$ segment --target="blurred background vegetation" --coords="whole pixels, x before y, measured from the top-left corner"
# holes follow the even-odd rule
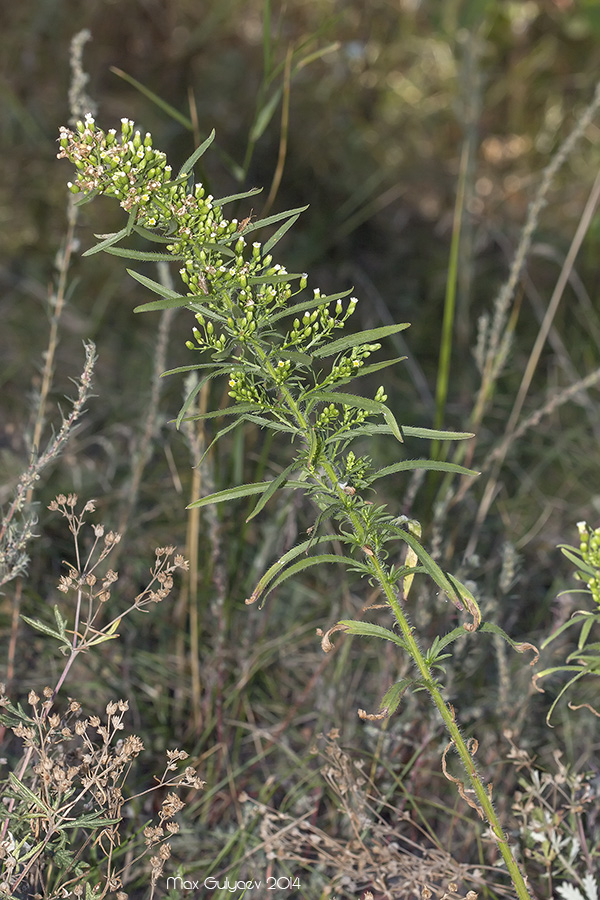
[[[215,196],[261,185],[253,213],[260,216],[274,180],[272,211],[310,204],[278,254],[290,271],[309,271],[311,284],[329,292],[355,287],[363,327],[408,320],[404,362],[385,381],[390,404],[401,423],[431,426],[457,186],[463,152],[469,151],[446,427],[467,430],[479,379],[473,356],[479,316],[489,311],[506,276],[542,171],[593,95],[600,62],[600,8],[594,0],[293,0],[269,3],[265,0],[26,0],[3,9],[0,153],[0,276],[2,287],[0,453],[2,503],[7,503],[24,460],[49,326],[48,292],[67,222],[65,183],[72,175],[55,157],[57,129],[69,119],[69,44],[77,30],[92,31],[83,57],[100,127],[107,129],[129,116],[177,166],[214,127],[218,136],[199,174]],[[310,750],[317,734],[339,728],[341,745],[364,766],[379,790],[377,813],[391,830],[380,846],[388,846],[395,827],[419,846],[436,842],[467,864],[479,858],[467,815],[438,771],[442,732],[417,695],[385,726],[364,725],[355,715],[358,706],[375,712],[380,696],[402,667],[393,649],[340,640],[336,653],[324,658],[314,631],[360,610],[371,600],[327,572],[284,587],[259,611],[242,603],[262,571],[312,523],[310,509],[284,502],[247,526],[243,508],[217,509],[194,522],[184,508],[201,491],[268,476],[263,434],[247,434],[222,445],[198,475],[198,448],[212,433],[177,433],[172,423],[184,390],[178,377],[164,380],[159,416],[137,494],[130,491],[149,401],[159,315],[134,316],[133,307],[152,298],[128,277],[119,258],[75,256],[69,275],[68,303],[61,319],[53,398],[57,408],[83,366],[83,339],[97,344],[96,393],[80,428],[36,495],[39,537],[32,551],[22,610],[32,615],[56,600],[53,587],[70,543],[45,507],[59,491],[95,499],[107,528],[127,523],[119,569],[134,595],[158,545],[175,544],[198,556],[198,576],[176,599],[80,666],[76,696],[91,709],[105,698],[127,696],[133,708],[132,724],[153,757],[167,746],[185,746],[199,764],[208,788],[193,800],[178,858],[195,872],[266,871],[264,848],[243,864],[238,861],[259,844],[259,825],[239,805],[242,792],[295,820],[304,816],[345,845],[352,830]],[[555,594],[571,581],[555,544],[575,542],[577,520],[596,522],[600,510],[597,389],[550,413],[509,448],[474,552],[464,557],[486,481],[483,477],[428,534],[445,566],[473,580],[487,615],[517,639],[539,641],[573,608]],[[580,771],[592,767],[599,735],[591,716],[559,719],[550,733],[543,721],[551,695],[533,695],[522,658],[503,657],[483,638],[463,646],[463,657],[449,668],[451,697],[467,730],[482,740],[481,765],[492,772],[502,814],[508,817],[516,773],[505,761],[509,747],[501,736],[509,712],[517,741],[549,765],[557,746]],[[553,184],[512,311],[513,347],[478,435],[474,465],[478,468],[501,439],[529,354],[598,171],[600,127],[595,121]],[[600,219],[595,213],[570,276],[524,406],[525,417],[599,366],[598,259]],[[43,641],[22,634],[13,691],[19,696],[52,680]],[[302,874],[306,897],[319,897],[336,872],[313,851],[280,847],[280,865]],[[427,482],[407,502],[408,485],[399,478],[386,486],[386,500],[430,525],[441,485]],[[99,200],[81,210],[76,235],[83,251],[98,234],[122,228],[121,210]],[[453,627],[453,612],[423,590],[413,616],[431,635]],[[193,361],[184,346],[192,321],[181,311],[171,322],[165,368]],[[534,861],[531,870],[542,896],[548,891],[547,866]],[[375,885],[374,876],[336,887],[338,897]],[[10,590],[0,606],[0,628],[9,642]],[[383,466],[397,450],[385,443],[368,451]],[[214,406],[226,400],[222,384],[208,401]],[[413,444],[409,456],[425,455],[428,448]]]

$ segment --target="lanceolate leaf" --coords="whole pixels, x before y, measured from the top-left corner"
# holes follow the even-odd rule
[[[380,705],[380,710],[386,710],[389,717],[396,711],[402,697],[408,688],[415,683],[415,679],[409,678],[404,678],[390,686],[382,698]]]
[[[265,482],[255,483],[241,485],[228,489],[216,492],[194,501],[188,505],[188,509],[239,499],[261,493],[267,490],[271,483],[269,480]]]
[[[115,244],[122,239],[127,236],[127,226],[118,232],[108,235],[100,243],[89,249],[82,254],[85,257],[90,256],[107,249]],[[96,237],[100,237],[98,234]]]
[[[249,198],[262,192],[263,188],[253,188],[249,190],[226,196],[217,200],[213,201],[213,207],[222,207],[228,203]]]
[[[270,316],[270,324],[287,317],[297,316],[304,312],[330,303],[349,296],[352,289],[346,291],[331,295],[315,297],[299,303],[287,307],[281,311]]]
[[[356,571],[356,560],[335,554],[322,554],[318,556],[309,557],[289,566],[274,580],[264,595],[264,599],[276,588],[287,579],[309,568],[327,563],[340,564],[352,569]]]
[[[180,294],[167,288],[166,286],[147,277],[135,271],[136,270],[126,269],[129,275],[145,287],[167,299],[183,300],[187,302],[191,298],[187,298]]]
[[[465,585],[445,573],[410,532],[399,529],[398,534],[415,552],[420,561],[432,579],[440,586],[457,608],[468,612],[472,617],[472,623],[464,626],[469,632],[477,630],[481,623],[481,613],[474,597]]]
[[[409,323],[381,327],[360,332],[355,334],[351,334],[330,343],[316,350],[313,354],[315,358],[323,358],[334,355],[356,346],[378,342],[388,336],[399,332],[409,327]]]
[[[455,432],[443,431],[435,429],[422,428],[406,425],[402,425],[402,432],[405,437],[412,437],[423,438],[427,440],[437,439],[440,440],[466,440],[475,436],[471,433]],[[389,434],[391,429],[386,425],[367,423],[360,428],[353,429],[353,436],[359,436],[383,434]]]
[[[268,502],[273,495],[278,489],[286,484],[288,477],[297,466],[295,461],[285,469],[270,483],[270,487],[263,493],[253,510],[245,521],[248,522],[256,516]]]
[[[61,643],[69,645],[70,642],[66,639],[64,635],[42,622],[41,621],[32,619],[22,614],[21,618],[34,629],[49,636],[53,637],[60,641]]]
[[[168,253],[161,253],[154,251],[140,251],[132,249],[112,246],[103,248],[105,252],[116,256],[143,261],[159,262],[160,261],[174,261],[183,259],[183,257]]]
[[[407,648],[405,641],[400,635],[384,627],[368,622],[356,620],[341,620],[338,624],[342,625],[347,633],[353,635],[358,635],[383,639],[390,641],[396,644],[406,650]]]
[[[346,406],[362,409],[374,414],[382,415],[386,420],[390,428],[392,434],[396,437],[398,441],[403,442],[402,434],[398,425],[390,409],[384,404],[378,401],[356,395],[330,391],[313,390],[308,395],[310,400],[315,400],[326,403],[337,403]]]
[[[290,562],[303,554],[306,554],[312,547],[325,542],[329,542],[340,539],[337,535],[332,535],[327,534],[314,537],[293,547],[288,551],[267,570],[258,583],[251,597],[245,603],[253,603],[261,596],[265,589],[271,582]]]
[[[215,132],[214,129],[205,140],[188,158],[181,167],[178,177],[179,178],[186,176],[191,172],[195,164],[213,142],[215,137]]]
[[[464,475],[477,476],[481,473],[474,470],[469,469],[456,464],[434,460],[423,459],[419,460],[404,460],[377,470],[373,475],[366,478],[365,480],[367,484],[371,484],[383,477],[403,471],[413,471],[419,469],[441,471]]]
[[[265,254],[269,253],[284,235],[293,225],[299,217],[299,214],[292,217],[279,227],[277,230],[265,244],[263,250]]]
[[[248,225],[244,230],[244,235],[259,228],[265,227],[291,217],[299,215],[308,209],[308,205],[305,206],[289,210],[269,216],[265,218],[248,224]]]

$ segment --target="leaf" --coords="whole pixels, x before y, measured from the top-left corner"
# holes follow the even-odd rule
[[[593,613],[587,611],[583,611],[579,613],[575,612],[570,619],[565,622],[560,626],[541,643],[541,648],[544,649],[567,629],[591,616],[593,617]]]
[[[341,620],[338,624],[343,625],[347,634],[374,637],[390,641],[407,650],[407,646],[403,638],[389,629],[372,623],[356,620]]]
[[[275,313],[268,318],[272,323],[288,316],[297,316],[304,312],[329,303],[349,296],[353,289],[349,290],[335,294],[322,297],[314,297],[285,308],[282,311]]]
[[[269,225],[302,213],[308,209],[308,205],[305,206],[284,211],[267,217],[248,224],[244,230],[244,237],[250,232]]]
[[[67,642],[69,642],[66,632],[66,627],[68,623],[67,619],[64,618],[61,613],[59,607],[55,603],[54,608],[54,612],[55,620],[57,624],[58,630],[62,638]]]
[[[213,129],[210,134],[205,140],[188,158],[184,163],[179,171],[178,178],[182,178],[188,175],[192,170],[195,164],[213,142],[215,137],[215,130]]]
[[[412,547],[429,575],[442,589],[459,610],[468,612],[472,617],[472,622],[464,627],[470,632],[477,630],[481,623],[481,614],[477,602],[468,588],[456,579],[445,573],[421,545],[411,532],[398,528],[398,536]]]
[[[245,484],[213,493],[190,503],[187,507],[188,509],[195,508],[242,498],[264,492],[271,485],[270,481],[257,483]]]
[[[272,591],[289,578],[311,567],[328,563],[345,565],[356,571],[356,561],[336,554],[322,554],[314,557],[308,557],[293,564],[288,567],[274,580],[265,593],[263,602]],[[363,571],[368,571],[365,566],[360,566]]]
[[[598,888],[597,883],[593,875],[587,873],[582,880],[582,885],[585,891],[585,896],[578,887],[572,884],[565,882],[556,887],[556,892],[565,900],[598,900]]]
[[[325,534],[314,537],[293,547],[272,564],[259,581],[250,598],[246,600],[246,604],[254,603],[262,594],[264,590],[285,566],[293,560],[304,553],[307,553],[311,547],[327,541],[339,540],[338,536]]]
[[[98,244],[89,249],[81,255],[85,257],[93,255],[110,247],[123,238],[127,236],[127,226],[118,232],[109,235]],[[102,237],[99,235],[95,235],[95,237]]]
[[[32,619],[22,614],[21,617],[26,623],[36,630],[47,635],[55,638],[62,643],[65,643],[70,646],[70,642],[58,631],[56,631],[49,626],[38,620]]]
[[[534,655],[533,659],[529,662],[532,667],[539,659],[539,652],[536,646],[528,642],[518,642],[513,640],[501,627],[494,623],[488,622],[484,622],[479,629],[480,632],[494,634],[499,636],[511,646],[517,653],[522,653],[528,650],[532,651]]]
[[[240,403],[232,406],[222,408],[202,413],[195,413],[188,416],[177,419],[178,426],[181,420],[190,421],[204,420],[232,415],[241,415],[255,410],[255,405],[251,403]],[[196,386],[192,394],[196,394],[199,388]],[[192,395],[186,399],[186,405]]]
[[[88,642],[88,646],[95,646],[103,643],[109,640],[115,639],[119,637],[119,634],[115,632],[120,623],[121,619],[120,617],[114,621],[107,630],[96,638]]]
[[[308,393],[308,397],[325,403],[337,403],[347,406],[363,409],[373,414],[383,415],[390,428],[392,434],[396,437],[398,441],[403,442],[403,438],[400,429],[392,412],[386,405],[378,401],[356,395],[330,391],[313,390]]]
[[[151,279],[135,271],[136,270],[126,269],[129,275],[145,287],[153,292],[158,294],[164,298],[178,300],[183,299],[186,303],[192,298],[187,298],[180,294],[167,288],[162,284]]]
[[[262,192],[263,188],[251,188],[250,190],[226,196],[213,201],[213,207],[221,207],[231,202],[246,199]]]
[[[481,473],[456,464],[442,461],[425,459],[427,460],[404,460],[378,470],[371,476],[365,479],[367,485],[372,484],[380,478],[403,471],[412,471],[420,469],[449,472],[464,475],[477,476]]]
[[[250,515],[246,519],[247,523],[258,514],[268,502],[276,491],[281,487],[287,483],[289,474],[293,471],[296,466],[294,461],[276,477],[271,481],[270,486],[263,494],[258,501]]]
[[[168,309],[188,306],[188,298],[182,297],[180,299],[170,298],[166,298],[162,300],[148,302],[134,308],[135,313],[156,311]]]
[[[14,773],[9,771],[8,775],[11,784],[17,792],[25,799],[40,809],[43,813],[48,814],[48,806],[39,798],[37,794],[32,791],[15,776]]]
[[[80,816],[72,820],[63,821],[60,826],[60,831],[69,828],[91,828],[89,829],[103,828],[117,824],[123,819],[119,818],[112,819],[106,817],[99,813],[88,813]]]
[[[303,274],[297,273],[287,273],[277,275],[276,274],[261,276],[248,276],[247,280],[248,284],[255,285],[267,284],[286,283],[292,280],[301,278]]]
[[[415,678],[404,678],[389,687],[382,698],[380,704],[380,710],[387,710],[387,715],[390,716],[395,712],[406,690],[415,682]]]
[[[268,254],[284,235],[294,224],[299,219],[299,214],[292,217],[280,226],[264,245],[263,250],[263,254]]]
[[[581,630],[577,646],[579,651],[583,650],[586,644],[587,639],[589,635],[590,631],[594,624],[596,616],[590,616],[584,623]],[[593,645],[587,646],[588,652]]]
[[[330,343],[325,346],[314,351],[313,356],[317,358],[323,358],[337,354],[353,347],[376,342],[386,337],[401,331],[409,327],[409,323],[395,325],[382,327],[359,332],[355,334],[350,334]]]
[[[142,261],[158,262],[159,261],[175,261],[183,259],[183,256],[170,253],[162,253],[155,251],[140,251],[128,248],[116,247],[111,246],[103,248],[106,253],[120,257]]]
[[[474,435],[470,433],[440,431],[435,429],[419,428],[406,425],[401,425],[402,434],[407,437],[413,437],[424,438],[428,440],[434,439],[445,440],[462,440],[472,438]],[[366,423],[362,426],[352,430],[352,437],[367,436],[372,436],[382,434],[391,434],[391,429],[386,425],[371,423]]]

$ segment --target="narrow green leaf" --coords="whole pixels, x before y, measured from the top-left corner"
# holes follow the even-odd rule
[[[249,284],[256,285],[267,284],[286,283],[302,277],[302,273],[290,273],[286,272],[286,274],[258,276],[249,276],[247,280]]]
[[[159,234],[144,227],[139,225],[134,225],[133,231],[141,236],[145,239],[151,242],[163,244],[168,244],[172,243],[173,239],[172,237]]]
[[[205,140],[188,158],[184,163],[179,171],[178,178],[183,178],[191,172],[195,164],[213,142],[215,137],[215,130],[213,129],[209,136]]]
[[[234,366],[224,367],[220,366],[200,379],[186,398],[182,407],[175,421],[177,429],[179,429],[182,421],[189,421],[215,417],[220,414],[225,415],[224,410],[216,410],[209,413],[193,413],[188,416],[186,414],[193,401],[204,385],[211,380],[223,374],[227,373],[238,367]],[[229,410],[237,410],[241,407],[248,407],[252,409],[252,404],[239,404],[239,405],[226,408]]]
[[[278,350],[276,354],[278,359],[287,359],[299,365],[310,366],[312,359],[308,354],[297,351],[286,349],[282,350]]]
[[[261,493],[267,490],[271,483],[270,481],[239,485],[235,487],[213,493],[190,503],[186,508],[198,508],[210,505],[246,497]]]
[[[436,636],[428,655],[432,655],[435,653],[437,656],[437,651],[443,649],[447,646],[455,641],[460,637],[469,634],[462,625],[457,627],[447,634],[442,637]]]
[[[323,358],[337,354],[353,347],[380,341],[386,337],[404,330],[409,327],[409,323],[381,327],[360,332],[355,334],[349,334],[314,351],[313,356],[317,358]]]
[[[295,461],[285,469],[275,478],[270,482],[270,486],[262,495],[246,520],[247,523],[256,516],[268,502],[276,491],[286,483],[290,474],[296,466]]]
[[[139,204],[135,204],[130,210],[126,227],[126,232],[128,236],[132,233],[134,228],[136,219],[138,214]]]
[[[106,236],[105,239],[98,244],[90,248],[83,253],[82,256],[87,257],[107,249],[115,244],[120,240],[127,236],[127,227],[126,227],[117,232]],[[103,237],[100,235],[95,235],[95,237]]]
[[[565,631],[573,626],[578,624],[594,614],[585,611],[578,614],[574,613],[570,619],[569,619],[560,626],[541,643],[541,648],[544,649]]]
[[[162,284],[151,279],[131,269],[127,269],[128,274],[135,280],[153,292],[158,294],[164,298],[178,300],[182,299],[186,302],[192,298],[183,297],[183,295],[169,289]]]
[[[389,687],[382,698],[379,707],[380,711],[387,710],[388,717],[392,715],[396,710],[404,694],[409,687],[415,683],[415,678],[404,678]]]
[[[128,248],[116,247],[111,247],[103,248],[105,252],[115,256],[142,261],[158,262],[159,261],[173,261],[182,260],[184,256],[167,253],[162,253],[155,251],[140,251]]]
[[[364,366],[354,373],[352,377],[347,380],[350,381],[355,377],[369,375],[404,361],[407,357],[404,356],[392,359],[385,360]],[[343,383],[342,381],[337,383]]]
[[[402,426],[403,432],[406,436],[410,436],[428,439],[451,440],[464,440],[473,438],[475,435],[472,433],[442,431],[435,429],[423,428],[411,426]]]
[[[250,190],[226,196],[217,200],[213,201],[213,207],[222,207],[228,203],[251,197],[262,192],[263,188],[251,188]]]
[[[310,298],[288,307],[279,312],[275,313],[269,317],[270,322],[274,322],[286,317],[298,316],[302,313],[349,296],[353,289],[350,289],[343,292],[331,295]]]
[[[22,614],[21,617],[26,623],[36,630],[47,635],[58,639],[61,643],[65,643],[65,639],[62,634],[39,620],[32,619]]]
[[[40,809],[45,813],[48,814],[48,808],[42,800],[22,782],[17,777],[14,773],[9,771],[8,773],[11,784],[20,795]]]
[[[336,554],[322,554],[314,557],[308,557],[289,566],[275,579],[264,594],[263,603],[271,592],[281,585],[285,581],[291,577],[311,567],[327,563],[338,564],[342,564],[356,571],[356,561]],[[362,566],[362,570],[365,571],[367,567]]]
[[[295,215],[280,226],[267,242],[264,244],[263,253],[266,254],[270,252],[273,248],[281,239],[284,235],[294,224],[298,219],[300,215]]]
[[[55,603],[54,608],[54,612],[55,620],[57,624],[58,630],[62,638],[66,641],[68,641],[68,638],[66,634],[66,627],[68,623],[67,619],[63,617],[58,606]]]
[[[244,236],[253,231],[276,223],[284,219],[287,219],[295,215],[300,214],[308,209],[308,205],[305,206],[284,211],[250,223],[248,225],[244,230]]]
[[[414,437],[430,439],[437,438],[445,440],[460,440],[472,438],[474,435],[469,433],[437,431],[432,429],[418,428],[406,425],[401,425],[402,433],[405,437]],[[363,436],[373,436],[383,434],[390,434],[391,430],[388,425],[367,423],[360,427],[352,430],[352,438]]]
[[[90,813],[79,816],[75,819],[68,821],[63,821],[60,826],[61,830],[69,828],[88,828],[92,829],[101,828],[105,828],[111,825],[118,824],[121,820],[121,818],[110,819],[98,813]]]
[[[203,413],[196,413],[185,417],[185,421],[190,421],[205,420],[233,415],[243,415],[256,409],[255,405],[251,403],[241,403]],[[196,387],[193,393],[197,393]]]
[[[559,544],[562,553],[580,570],[591,576],[596,577],[597,573],[597,570],[584,561],[577,551],[574,553],[569,551],[576,548],[568,548]]]
[[[180,308],[188,306],[187,298],[182,297],[179,299],[171,298],[167,298],[160,300],[147,302],[134,308],[135,313],[156,311],[174,308]]]
[[[326,403],[337,403],[342,405],[366,410],[371,413],[384,416],[391,431],[399,442],[403,442],[402,433],[391,410],[384,404],[378,401],[356,395],[339,392],[315,390],[308,392],[308,399]]]
[[[398,528],[398,534],[415,552],[418,558],[430,576],[442,589],[457,608],[470,614],[473,620],[472,624],[466,627],[468,631],[475,631],[481,624],[481,614],[477,602],[468,588],[456,579],[444,572],[422,546],[410,531]]]
[[[595,622],[595,616],[590,616],[584,623],[582,627],[578,641],[578,651],[582,651],[585,647],[588,651],[594,648],[594,645],[588,645],[586,648],[586,642],[591,629]]]
[[[249,604],[253,603],[260,597],[267,586],[278,574],[286,565],[299,556],[308,552],[310,548],[326,541],[328,542],[340,539],[335,535],[323,534],[313,537],[293,547],[272,564],[259,581],[251,597],[245,602]]]
[[[372,623],[356,620],[341,620],[338,624],[343,626],[347,633],[353,635],[358,635],[370,637],[374,637],[390,641],[396,644],[406,650],[407,646],[403,638],[389,629]]]
[[[499,636],[517,652],[522,653],[528,650],[532,651],[534,655],[534,659],[530,663],[531,666],[536,662],[539,657],[539,653],[536,646],[528,642],[518,642],[513,640],[501,627],[494,623],[489,622],[485,622],[479,627],[479,632],[494,634]]]
[[[420,469],[449,472],[464,475],[477,476],[480,474],[478,471],[469,469],[456,464],[444,462],[436,460],[404,460],[397,463],[382,468],[378,470],[371,476],[365,479],[368,486],[383,477],[403,471],[412,471]]]
[[[299,428],[284,424],[275,420],[270,420],[254,414],[248,414],[247,420],[262,427],[282,433],[285,433],[300,437],[302,433]]]

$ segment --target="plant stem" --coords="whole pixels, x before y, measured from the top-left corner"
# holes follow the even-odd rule
[[[459,756],[478,804],[466,798],[464,785],[457,781],[461,795],[489,825],[517,893],[519,900],[531,900],[524,878],[512,853],[507,839],[493,806],[491,795],[491,785],[487,790],[473,760],[474,751],[470,750],[457,724],[454,709],[446,702],[414,635],[413,629],[406,618],[393,582],[387,569],[375,553],[368,553],[366,557],[366,563],[379,585],[394,615],[409,653],[419,673],[419,682],[426,689],[434,703],[444,723],[451,742]],[[348,518],[357,537],[362,530],[358,516],[349,504],[343,490],[339,485],[334,466],[326,456],[320,455],[319,465],[336,489],[340,499],[344,504]],[[281,384],[281,395],[296,422],[304,434],[305,439],[309,444],[311,426],[289,390]],[[252,341],[252,346],[262,365],[271,377],[275,378],[275,371],[266,354],[256,343]]]

